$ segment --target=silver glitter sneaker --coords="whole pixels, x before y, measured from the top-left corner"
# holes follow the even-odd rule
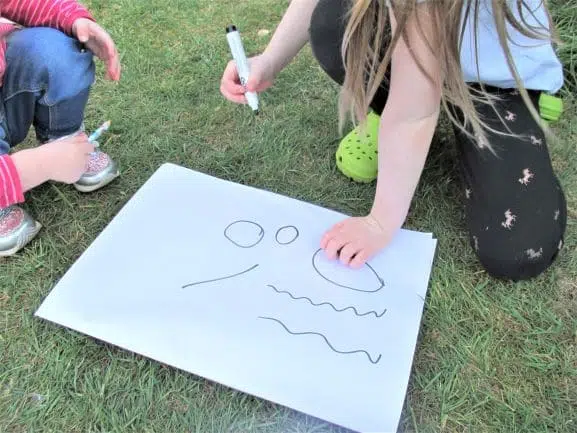
[[[116,162],[111,159],[109,155],[96,149],[91,155],[87,166],[87,170],[79,180],[73,185],[77,190],[83,192],[91,192],[99,189],[108,184],[121,174],[120,173]]]
[[[16,205],[14,205],[0,210],[0,256],[11,256],[20,250],[35,237],[42,227],[40,223],[36,221],[23,209]]]

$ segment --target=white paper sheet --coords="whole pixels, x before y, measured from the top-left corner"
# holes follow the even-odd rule
[[[250,394],[360,432],[395,432],[400,419],[427,291],[436,242],[431,234],[401,230],[390,246],[359,271],[349,269],[317,252],[320,238],[327,229],[346,215],[273,193],[226,181],[171,164],[164,164],[148,180],[62,278],[36,312],[37,316],[125,349]]]

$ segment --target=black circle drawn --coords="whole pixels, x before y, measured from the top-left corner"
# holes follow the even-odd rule
[[[238,220],[231,223],[225,228],[224,232],[224,236],[230,241],[237,246],[243,248],[251,248],[255,246],[263,239],[264,235],[264,230],[262,226],[255,222],[246,220]],[[243,223],[250,224],[254,225],[260,229],[259,236],[257,240],[253,243],[248,245],[243,245],[237,242],[230,237],[227,232],[234,225],[239,223]]]
[[[323,249],[319,249],[312,255],[312,265],[317,274],[328,282],[340,287],[351,290],[360,292],[371,293],[375,293],[383,289],[384,285],[384,280],[367,261],[364,266],[368,267],[372,273],[379,283],[379,287],[373,290],[365,290],[358,288],[337,283],[326,276],[320,271],[316,265],[315,260],[318,255]]]
[[[279,228],[276,233],[275,236],[276,241],[281,245],[286,245],[290,244],[296,240],[299,236],[299,231],[297,227],[292,225],[288,225]],[[281,242],[279,239],[279,233],[284,230],[286,229],[290,229],[291,228],[295,230],[294,238],[287,242]]]

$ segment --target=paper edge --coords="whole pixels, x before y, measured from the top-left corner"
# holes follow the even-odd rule
[[[292,411],[300,413],[324,423],[342,427],[356,432],[360,432],[351,426],[340,424],[323,419],[302,409],[297,409],[272,400],[257,393],[251,392],[222,383],[217,380],[190,372],[171,364],[161,361],[154,357],[133,351],[117,344],[102,340],[93,334],[75,328],[71,328],[50,318],[42,313],[44,304],[55,288],[66,275],[97,241],[120,214],[129,206],[136,196],[157,177],[168,170],[186,171],[198,176],[250,190],[264,192],[294,201],[300,202],[343,217],[351,217],[349,215],[337,210],[312,203],[278,192],[221,178],[208,173],[170,162],[165,162],[160,165],[148,178],[116,212],[98,234],[60,277],[52,285],[34,312],[33,316],[58,326],[63,330],[71,330],[97,341],[101,341],[123,352],[130,352],[142,358],[150,360],[160,365],[166,365],[177,370],[182,374],[189,375],[199,379],[217,384],[227,389],[232,390],[264,400]],[[416,327],[417,333],[414,342],[414,348],[409,361],[409,373],[403,386],[404,392],[403,407],[407,398],[408,386],[411,379],[411,372],[414,368],[415,357],[418,346],[418,336],[422,330],[426,300],[431,282],[432,268],[437,252],[437,239],[432,232],[400,228],[401,231],[417,233],[428,236],[433,242],[434,246],[432,250],[430,264],[427,274],[427,283],[425,287],[419,322]],[[397,430],[403,414],[402,408],[395,425]],[[419,292],[415,293],[420,296]]]

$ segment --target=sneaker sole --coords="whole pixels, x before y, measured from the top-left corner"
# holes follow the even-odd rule
[[[42,226],[39,222],[36,222],[35,225],[28,230],[24,232],[18,237],[17,244],[13,248],[4,251],[0,251],[0,257],[4,257],[11,256],[15,254],[28,244],[31,240],[35,238],[39,231],[41,230]]]
[[[118,169],[116,172],[107,178],[103,181],[97,184],[93,185],[84,185],[74,184],[75,189],[76,189],[81,192],[86,193],[92,192],[102,188],[110,183],[118,177],[120,176],[120,172]]]

